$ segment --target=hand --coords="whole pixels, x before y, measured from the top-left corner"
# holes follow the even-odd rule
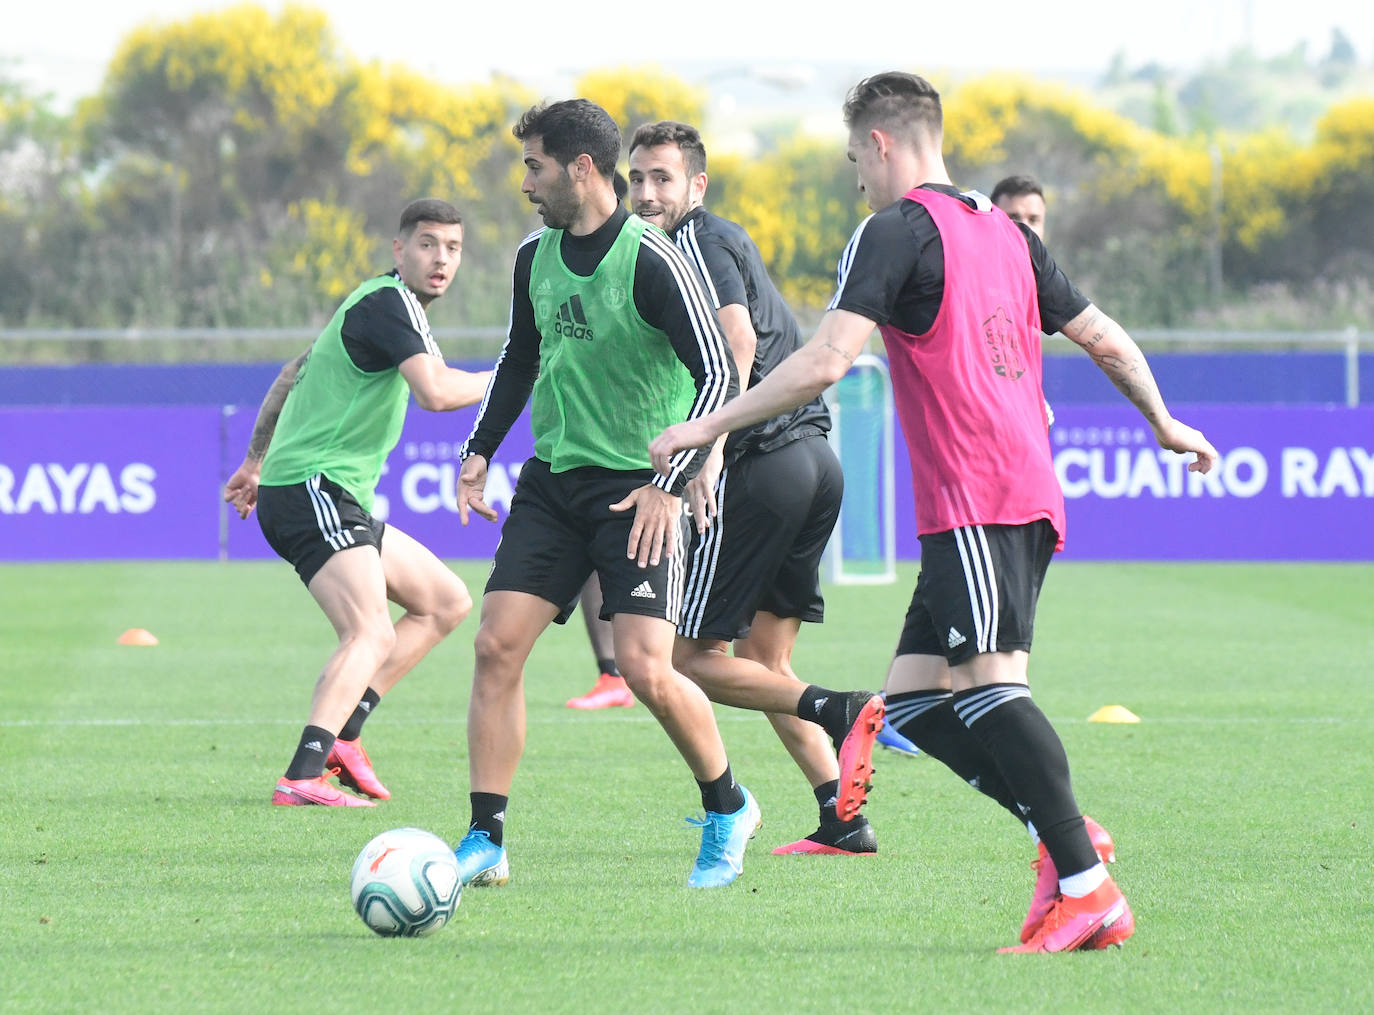
[[[702,447],[710,441],[713,435],[707,434],[699,419],[669,426],[649,444],[649,450],[653,467],[661,475],[667,476],[671,470],[670,459],[679,452],[685,449]]]
[[[677,527],[680,523],[682,507],[681,498],[668,493],[651,484],[647,484],[636,489],[620,502],[610,505],[610,510],[618,512],[633,511],[635,515],[627,546],[627,558],[637,561],[639,567],[658,566],[666,545],[668,555],[672,553],[677,541]]]
[[[487,459],[480,455],[472,455],[463,461],[458,480],[456,500],[461,524],[465,526],[469,523],[469,508],[488,521],[496,522],[498,516],[496,511],[485,503],[483,496],[488,467]]]
[[[257,500],[261,462],[246,460],[229,479],[225,487],[223,500],[232,504],[241,519],[246,519],[255,507]]]
[[[718,507],[715,496],[715,488],[723,467],[723,452],[720,447],[715,447],[711,452],[701,470],[688,484],[685,491],[689,514],[693,518],[698,534],[704,534],[711,523],[718,516]]]
[[[1219,453],[1200,431],[1177,420],[1170,418],[1156,429],[1156,438],[1160,446],[1166,449],[1180,453],[1194,452],[1196,456],[1195,460],[1189,463],[1188,470],[1205,474],[1215,466],[1219,458]]]

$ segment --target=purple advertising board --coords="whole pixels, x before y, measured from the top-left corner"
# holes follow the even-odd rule
[[[219,550],[218,500],[222,459],[220,413],[215,407],[0,409],[0,559],[13,561],[126,559],[214,558]]]
[[[1219,467],[1207,476],[1187,472],[1185,458],[1159,450],[1134,409],[1125,406],[1062,406],[1049,437],[1068,512],[1066,560],[1245,560],[1374,561],[1374,407],[1175,406],[1179,417],[1203,430],[1223,454]],[[256,409],[110,407],[106,408],[0,409],[0,561],[105,559],[271,558],[255,520],[239,521],[220,502],[222,483],[240,462]],[[443,415],[413,410],[378,487],[377,513],[447,558],[490,559],[499,537],[499,525],[475,518],[463,528],[456,513],[457,450],[472,424],[472,409]],[[508,436],[490,468],[486,497],[503,519],[521,467],[533,449],[527,419],[521,418]],[[895,459],[899,558],[918,558],[909,466],[899,432]],[[875,471],[852,468],[845,502],[848,510],[877,494],[860,486],[859,475]]]
[[[1066,497],[1068,524],[1065,558],[1088,560],[1241,560],[1374,561],[1374,407],[1173,406],[1177,417],[1203,431],[1222,456],[1218,467],[1205,476],[1185,469],[1190,457],[1160,450],[1135,409],[1122,406],[1062,407],[1050,435],[1056,470]]]

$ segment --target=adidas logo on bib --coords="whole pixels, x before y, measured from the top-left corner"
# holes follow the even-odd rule
[[[651,599],[656,599],[656,595],[649,582],[646,579],[629,594],[633,597]]]
[[[589,324],[585,315],[580,295],[574,294],[560,306],[552,323],[553,331],[561,337],[589,341],[594,341],[594,330]]]

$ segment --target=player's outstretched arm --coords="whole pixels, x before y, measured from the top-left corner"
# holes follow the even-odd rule
[[[261,465],[269,446],[286,399],[302,366],[309,354],[308,350],[284,365],[265,396],[258,412],[244,461],[226,483],[223,500],[232,504],[241,519],[246,519],[256,505]]]
[[[682,450],[706,445],[722,434],[765,420],[810,401],[844,376],[863,349],[875,325],[874,321],[849,311],[836,309],[827,312],[813,338],[779,365],[758,384],[710,414],[667,428],[651,442],[649,450],[654,468],[661,474],[668,474],[670,457]]]
[[[439,357],[425,353],[418,353],[402,361],[398,367],[421,408],[430,411],[451,411],[475,404],[481,400],[491,378],[491,371],[471,372],[448,366]]]
[[[1141,413],[1150,425],[1160,446],[1179,453],[1194,453],[1197,457],[1189,466],[1189,470],[1206,473],[1214,466],[1219,453],[1200,431],[1175,419],[1170,415],[1143,353],[1123,327],[1091,304],[1062,328],[1063,334],[1086,351],[1117,388]]]

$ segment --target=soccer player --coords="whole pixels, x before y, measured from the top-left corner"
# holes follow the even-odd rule
[[[688,502],[695,521],[684,609],[674,656],[675,665],[702,687],[713,701],[763,711],[811,785],[821,811],[818,830],[773,852],[853,855],[877,852],[874,832],[858,810],[871,766],[872,737],[881,721],[881,699],[867,692],[837,692],[803,683],[791,668],[791,655],[802,621],[821,622],[824,612],[818,566],[838,515],[843,488],[841,467],[825,436],[832,422],[824,401],[819,395],[806,404],[718,441],[702,470],[688,485]],[[743,387],[765,374],[802,345],[798,325],[767,273],[757,248],[742,226],[708,212],[703,204],[708,184],[705,149],[697,129],[681,122],[661,121],[639,127],[629,145],[630,202],[638,216],[668,232],[706,280]],[[847,785],[853,793],[841,818],[841,773],[836,751],[845,753]]]
[[[666,478],[655,477],[646,451],[649,438],[665,425],[716,409],[737,389],[727,347],[700,280],[671,241],[618,204],[612,182],[621,146],[621,132],[606,111],[583,98],[531,107],[512,130],[523,145],[523,190],[547,226],[526,238],[516,253],[510,331],[473,429],[463,446],[457,501],[462,523],[474,512],[493,521],[496,513],[482,500],[488,463],[531,394],[534,456],[523,466],[483,598],[468,722],[471,812],[470,829],[455,851],[465,885],[505,884],[510,876],[504,833],[509,794],[525,740],[523,666],[537,638],[551,622],[567,620],[568,606],[593,571],[599,577],[605,613],[612,617],[615,660],[630,689],[663,727],[695,777],[705,812],[700,851],[687,882],[696,888],[727,885],[741,873],[744,850],[761,817],[755,798],[734,779],[709,701],[697,686],[672,668],[672,651],[682,594],[682,491],[706,454],[693,448],[674,457]]]
[[[994,188],[991,197],[992,204],[1002,209],[1013,221],[1024,225],[1043,241],[1046,215],[1046,205],[1041,186],[1033,177],[1026,175],[1013,175],[1000,180]],[[878,737],[879,744],[899,755],[908,756],[920,755],[919,749],[908,739],[895,730],[890,722],[886,722]],[[1054,423],[1052,411],[1047,402],[1046,410],[1049,423]],[[1090,832],[1098,833],[1094,825],[1089,824]]]
[[[461,261],[463,229],[460,213],[445,201],[421,198],[404,208],[393,247],[396,268],[359,285],[345,300],[307,352],[284,367],[260,409],[244,462],[229,480],[224,496],[244,519],[255,507],[267,543],[292,565],[337,632],[338,644],[317,681],[307,722],[295,752],[271,799],[277,805],[372,806],[372,801],[341,792],[327,781],[331,775],[370,798],[389,799],[358,739],[363,723],[380,699],[470,613],[472,602],[464,583],[428,549],[396,527],[373,518],[371,511],[382,465],[399,438],[411,394],[425,410],[449,411],[479,402],[491,373],[472,373],[447,366],[430,332],[425,308],[448,289]],[[392,624],[386,600],[402,605],[404,613]]]
[[[1028,175],[1012,175],[1000,180],[995,186],[991,195],[991,203],[1005,212],[1013,221],[1024,225],[1043,242],[1047,208],[1042,187],[1036,179]]]
[[[911,458],[922,567],[886,683],[892,722],[920,748],[1030,822],[1040,839],[1036,886],[1016,951],[1049,952],[1117,945],[1134,931],[1133,915],[1094,846],[1071,789],[1068,761],[1056,732],[1031,698],[1027,670],[1036,601],[1049,560],[1064,538],[1064,504],[1050,455],[1040,375],[1040,331],[1061,332],[1083,348],[1142,414],[1162,448],[1196,455],[1188,469],[1205,473],[1217,463],[1217,451],[1200,432],[1171,417],[1141,351],[1122,328],[1084,298],[1058,268],[1036,236],[993,210],[985,197],[955,189],[942,160],[942,110],[937,90],[912,73],[886,72],[858,82],[845,101],[848,154],[873,213],[858,226],[840,261],[838,289],[814,338],[762,381],[716,413],[672,426],[651,443],[651,458],[661,471],[678,452],[805,402],[842,376],[878,326],[887,348],[898,412]]]
[[[599,617],[603,600],[598,577],[593,573],[587,580],[578,598],[588,639],[596,662],[598,676],[591,691],[566,701],[566,707],[582,710],[596,710],[615,707],[631,707],[634,703],[634,696],[618,670],[614,658],[612,625]],[[628,193],[628,181],[618,170],[613,176],[613,187],[617,204],[623,203]]]

